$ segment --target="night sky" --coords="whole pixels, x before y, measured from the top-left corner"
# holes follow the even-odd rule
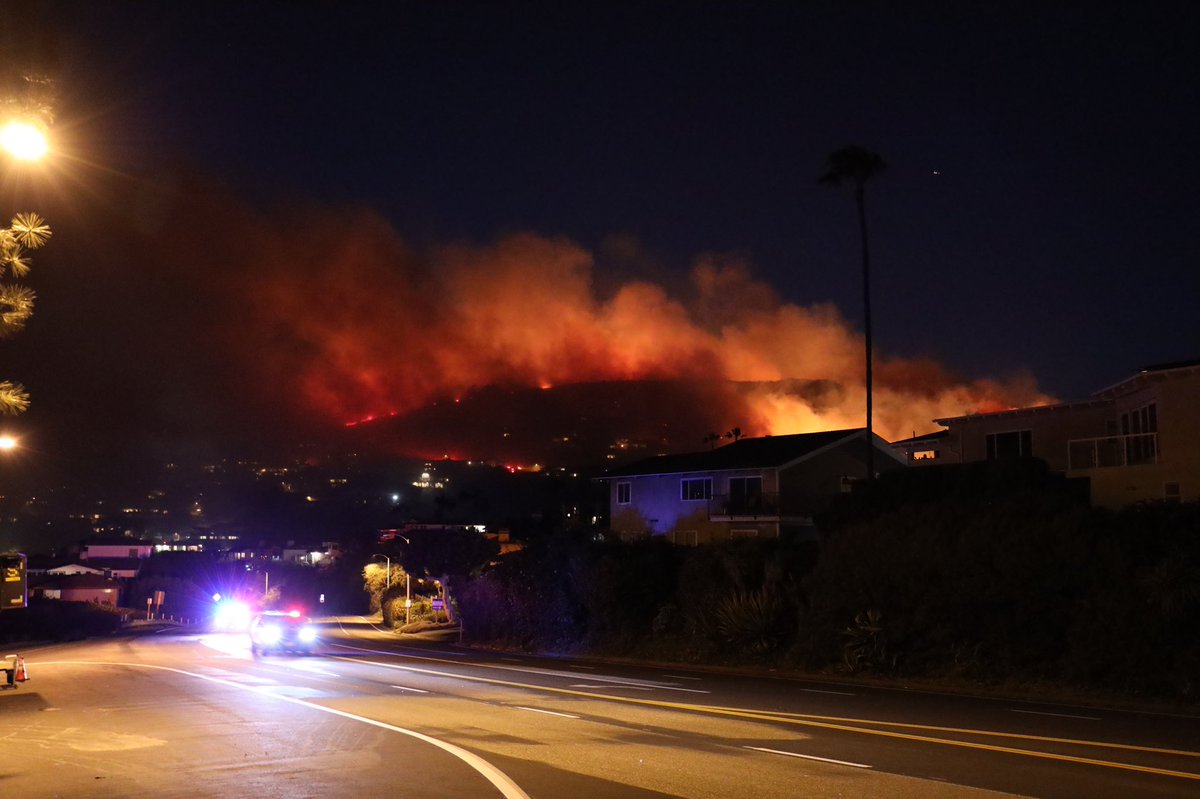
[[[420,287],[461,261],[502,264],[551,245],[585,253],[592,296],[602,303],[634,280],[650,281],[697,316],[687,276],[699,259],[734,264],[751,286],[728,290],[727,303],[810,309],[832,304],[850,332],[862,329],[858,241],[851,195],[817,185],[827,153],[850,143],[880,152],[890,169],[867,189],[872,238],[875,346],[880,358],[935,363],[959,381],[1016,381],[1024,388],[1005,397],[1080,399],[1145,365],[1200,356],[1197,187],[1200,183],[1200,7],[1193,3],[686,3],[3,3],[4,45],[19,41],[45,61],[59,82],[60,158],[40,176],[4,174],[4,204],[36,204],[55,228],[55,240],[36,255],[31,281],[41,302],[28,330],[0,348],[1,376],[30,386],[35,408],[15,423],[62,437],[89,418],[110,432],[143,423],[161,431],[219,432],[268,426],[281,395],[306,394],[289,417],[343,419],[379,410],[388,392],[412,397],[405,410],[436,394],[489,383],[587,380],[588,371],[529,356],[434,386],[411,369],[431,347],[420,331],[444,340],[445,290]],[[407,291],[414,316],[395,341],[362,327],[336,347],[340,357],[368,337],[353,385],[377,389],[367,401],[338,404],[317,375],[289,384],[298,370],[327,357],[328,328],[302,326],[294,319],[340,305],[341,330],[379,312],[378,295]],[[323,272],[312,250],[327,247],[352,260],[365,299]],[[675,374],[661,362],[598,371],[601,378]],[[411,365],[402,379],[388,374],[377,353],[387,350]],[[298,289],[274,290],[298,274],[320,297],[305,306]],[[259,366],[276,392],[245,388]],[[773,367],[747,371],[754,379],[790,378]],[[409,263],[402,281],[387,277],[392,261]],[[452,359],[442,352],[429,366],[443,371]]]

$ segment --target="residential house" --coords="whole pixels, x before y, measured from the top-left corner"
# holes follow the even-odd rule
[[[603,478],[609,485],[611,530],[627,539],[651,535],[666,535],[675,543],[693,545],[746,537],[813,537],[812,517],[864,476],[867,447],[866,430],[861,428],[792,435],[745,438],[709,451],[651,457],[618,469]],[[873,436],[877,472],[904,467],[904,461],[883,439]]]
[[[96,558],[137,558],[142,559],[149,558],[154,550],[154,543],[131,538],[94,539],[85,542],[80,552],[80,557],[85,560]]]
[[[1088,478],[1092,505],[1116,508],[1143,500],[1200,501],[1200,360],[1150,366],[1082,401],[936,419],[946,430],[893,443],[893,448],[915,466],[939,463],[963,463],[1022,456],[1041,458],[1055,471],[1072,478]]]
[[[42,573],[54,576],[61,576],[79,574],[104,575],[103,569],[84,565],[77,561],[72,561],[52,568],[44,569]]]
[[[77,573],[66,575],[48,575],[29,587],[31,595],[49,599],[77,602],[91,602],[116,606],[119,604],[120,590],[120,583],[114,579],[95,574]]]

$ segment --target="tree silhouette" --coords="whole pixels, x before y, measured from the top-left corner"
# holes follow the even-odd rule
[[[724,434],[724,437],[731,439],[735,442],[741,438],[743,434],[740,427],[733,427],[732,429]]]
[[[0,284],[0,339],[14,335],[22,329],[33,312],[35,293],[29,288],[14,281],[26,276],[30,269],[29,251],[42,246],[50,237],[51,231],[40,216],[34,213],[20,213],[13,218],[10,227],[0,229],[0,276],[9,279]],[[0,414],[16,415],[29,407],[29,395],[21,384],[3,380],[0,384]]]
[[[29,251],[40,247],[50,238],[51,229],[37,213],[17,213],[8,228],[0,228],[0,278],[6,278],[0,285],[0,340],[20,331],[33,312],[35,294],[31,289],[16,282],[26,276],[30,269]],[[55,83],[47,75],[23,72],[31,43],[20,41],[7,47],[0,72],[0,123],[16,122],[45,131],[53,122],[55,98]],[[29,407],[29,396],[22,384],[0,379],[0,414],[16,415]]]
[[[873,412],[872,328],[871,321],[869,240],[865,201],[865,186],[868,181],[886,170],[886,164],[880,156],[860,146],[848,146],[831,152],[827,159],[825,172],[819,179],[819,183],[828,186],[852,185],[854,191],[859,223],[861,248],[864,320],[867,453],[866,458],[867,480],[874,479]]]

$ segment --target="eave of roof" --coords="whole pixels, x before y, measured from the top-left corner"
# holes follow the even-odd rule
[[[1094,399],[1009,409],[999,411],[975,413],[959,416],[934,419],[935,423],[947,426],[953,422],[958,422],[1008,416],[1027,415],[1056,412],[1068,409],[1088,407],[1097,407],[1111,404],[1113,400],[1106,398]]]
[[[937,431],[891,442],[892,446],[900,446],[912,444],[926,443],[932,441],[939,440],[948,436],[950,431],[944,429]]]
[[[743,439],[713,450],[673,455],[657,456],[640,460],[617,469],[597,479],[699,473],[787,467],[864,433],[864,428],[850,429],[801,434]]]
[[[1200,371],[1200,359],[1195,360],[1182,361],[1153,365],[1142,368],[1132,375],[1116,383],[1095,392],[1093,396],[1099,398],[1108,398],[1120,395],[1133,388],[1133,384],[1137,383],[1155,376],[1166,376],[1166,375]]]

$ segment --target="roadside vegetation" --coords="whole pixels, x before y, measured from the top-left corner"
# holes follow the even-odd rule
[[[1001,473],[983,468],[885,478],[828,515],[823,543],[751,540],[686,549],[655,540],[630,543],[546,539],[501,560],[458,592],[465,640],[516,649],[651,658],[704,664],[749,665],[816,672],[954,681],[967,684],[1060,686],[1190,702],[1200,697],[1200,583],[1200,505],[1147,503],[1118,512],[1088,509],[1068,484],[1051,478],[1037,461]]]

